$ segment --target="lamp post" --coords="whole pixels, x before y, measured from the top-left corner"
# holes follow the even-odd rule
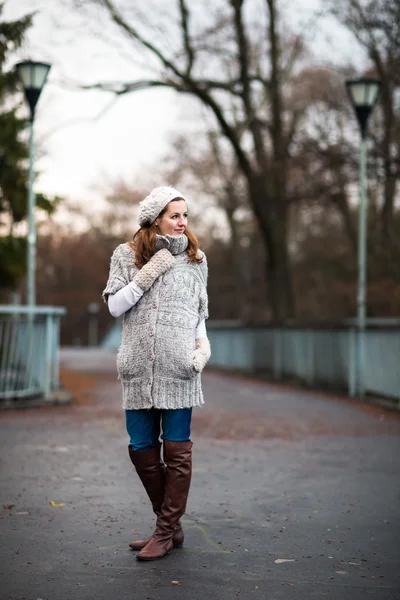
[[[361,135],[360,152],[359,201],[358,265],[357,308],[357,331],[356,380],[356,392],[359,396],[363,396],[365,392],[365,339],[366,317],[366,293],[367,261],[366,257],[367,249],[367,199],[366,190],[367,174],[366,137],[368,120],[377,100],[381,85],[378,80],[367,78],[353,80],[346,81],[347,91],[358,121]]]
[[[38,100],[47,78],[51,65],[46,63],[29,61],[25,61],[17,64],[15,68],[19,79],[24,89],[25,97],[30,110],[30,128],[29,151],[29,171],[28,194],[28,221],[27,266],[27,305],[34,306],[36,302],[35,285],[36,257],[36,235],[35,212],[35,197],[33,188],[34,180],[34,172],[33,168],[34,160],[34,146],[33,139],[35,110]]]

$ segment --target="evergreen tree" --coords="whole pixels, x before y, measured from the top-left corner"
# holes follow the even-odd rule
[[[15,289],[26,270],[26,237],[22,236],[16,232],[16,225],[26,220],[27,212],[28,158],[28,147],[26,131],[29,125],[29,120],[20,116],[21,99],[17,99],[18,84],[15,70],[8,66],[16,50],[21,47],[26,33],[32,24],[32,13],[18,20],[5,22],[2,15],[5,2],[0,2],[0,294],[4,295],[6,290]],[[39,193],[36,198],[37,206],[49,213],[53,211],[56,204]]]

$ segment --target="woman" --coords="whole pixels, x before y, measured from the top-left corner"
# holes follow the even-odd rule
[[[160,187],[153,190],[139,205],[139,229],[131,242],[119,245],[112,255],[109,278],[103,296],[113,317],[124,314],[121,343],[117,357],[117,367],[123,390],[123,407],[126,412],[127,431],[130,437],[129,456],[145,488],[157,517],[155,533],[149,539],[132,542],[129,547],[139,551],[138,560],[153,560],[161,558],[183,543],[184,537],[180,519],[185,511],[191,478],[192,443],[190,439],[190,429],[192,408],[203,404],[200,374],[211,355],[204,322],[208,315],[207,282],[207,264],[205,255],[198,248],[198,241],[187,227],[188,219],[186,202],[182,194],[172,187]],[[161,453],[160,428],[162,423],[163,463],[160,458]]]

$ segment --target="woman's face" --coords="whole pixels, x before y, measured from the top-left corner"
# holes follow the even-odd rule
[[[186,230],[188,221],[187,206],[185,200],[177,200],[175,201],[171,201],[167,206],[166,212],[160,218],[156,219],[156,224],[158,227],[158,233],[161,235],[178,236],[183,234]]]

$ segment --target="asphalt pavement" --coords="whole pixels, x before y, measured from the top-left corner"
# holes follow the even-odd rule
[[[62,382],[76,397],[71,405],[0,411],[1,452],[0,557],[0,600],[168,600],[305,599],[325,597],[331,600],[359,600],[371,597],[381,600],[400,600],[400,465],[400,415],[385,409],[337,397],[206,371],[203,377],[205,408],[194,409],[192,433],[194,473],[184,525],[185,545],[160,561],[140,563],[127,545],[133,538],[151,534],[154,520],[147,497],[129,461],[120,386],[116,377],[115,354],[67,348],[62,353]]]

